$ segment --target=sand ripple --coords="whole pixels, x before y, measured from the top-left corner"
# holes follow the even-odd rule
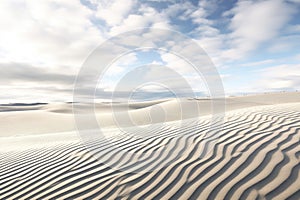
[[[199,120],[191,119],[186,121],[183,127],[173,127],[169,125],[158,130],[150,129],[155,133],[152,137],[145,139],[136,138],[129,135],[122,135],[114,138],[114,146],[110,146],[99,140],[90,141],[90,146],[96,150],[91,152],[78,142],[67,142],[41,148],[34,148],[18,151],[1,152],[0,180],[1,184],[0,199],[72,199],[77,198],[114,199],[118,198],[133,199],[271,199],[299,199],[300,195],[300,103],[291,103],[279,105],[262,106],[232,111],[227,114],[223,130],[219,132],[219,137],[213,144],[212,150],[205,156],[200,156],[203,152],[204,137],[210,123],[204,119]],[[114,157],[110,155],[99,160],[92,154],[97,151],[117,153],[121,151],[144,152],[138,157]],[[127,172],[125,168],[130,166],[144,168],[138,173]],[[156,155],[156,149],[169,145],[166,151]],[[119,170],[103,164],[103,161],[115,163]],[[162,160],[168,160],[168,164],[154,170]],[[175,151],[180,152],[177,157]]]

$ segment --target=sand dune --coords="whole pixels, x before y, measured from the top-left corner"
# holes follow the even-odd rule
[[[123,103],[116,103],[112,105],[108,103],[95,103],[95,114],[101,127],[115,127],[119,125],[116,122],[116,115],[118,120],[130,118],[133,123],[123,120],[123,126],[144,125],[155,123],[173,121],[209,115],[212,113],[211,100],[207,99],[190,99],[174,99],[160,100],[145,102],[134,102],[129,104]],[[72,104],[68,103],[53,103],[51,104],[41,105],[15,106],[0,106],[0,127],[1,137],[18,136],[23,135],[44,134],[58,132],[75,131],[76,127],[72,109]],[[226,99],[226,111],[229,111],[251,107],[267,105],[273,105],[287,103],[300,102],[300,92],[287,92],[285,93],[276,93],[237,97],[231,97]],[[79,104],[77,111],[84,113],[86,108],[91,105]],[[16,122],[19,125],[15,126]]]
[[[131,199],[299,199],[300,193],[300,103],[295,94],[290,94],[295,98],[288,100],[273,100],[274,96],[240,97],[238,103],[234,103],[238,98],[231,98],[226,102],[230,109],[226,114],[223,130],[218,132],[218,136],[211,140],[211,151],[205,153],[204,149],[210,140],[205,137],[209,127],[209,116],[204,115],[200,118],[186,118],[180,124],[173,118],[167,123],[154,125],[144,133],[148,137],[136,137],[130,134],[122,134],[116,129],[103,129],[115,134],[108,134],[109,142],[100,138],[86,142],[85,147],[75,132],[63,132],[54,134],[30,135],[25,135],[21,137],[2,137],[0,141],[2,147],[7,142],[11,143],[1,150],[1,164],[0,168],[1,178],[0,199],[81,199],[85,198],[104,199],[114,199],[118,198]],[[131,112],[144,112],[156,104],[135,108]],[[173,104],[173,100],[161,103],[165,109]],[[53,113],[44,109],[43,113]],[[17,111],[16,115],[23,114]],[[35,111],[22,111],[26,113]]]

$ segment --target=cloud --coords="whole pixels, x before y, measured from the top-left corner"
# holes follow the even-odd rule
[[[0,63],[1,72],[0,75],[0,81],[2,85],[15,84],[21,84],[23,85],[27,83],[32,83],[36,85],[46,84],[67,85],[72,85],[74,81],[76,74],[77,70],[67,67],[59,67],[55,69],[51,68],[36,66],[32,66],[27,64],[19,63]]]
[[[268,48],[268,51],[272,53],[278,53],[293,52],[297,52],[300,47],[300,43],[294,41],[300,41],[300,34],[294,34],[296,35],[292,35],[282,36],[278,37]]]
[[[228,74],[240,67],[262,67],[262,79],[259,83],[265,88],[295,88],[297,83],[299,65],[281,65],[265,68],[279,61],[277,64],[286,63],[288,58],[284,54],[295,56],[299,54],[299,44],[294,41],[299,41],[299,27],[297,19],[291,20],[296,14],[298,0],[292,0],[238,1],[237,3],[221,2],[217,0],[193,2],[188,1],[154,0],[144,1],[130,0],[124,3],[114,0],[86,0],[78,1],[60,0],[29,1],[31,0],[17,1],[2,0],[0,4],[0,66],[1,70],[0,81],[5,91],[5,98],[14,93],[19,97],[26,96],[25,91],[29,94],[44,95],[50,92],[66,95],[70,95],[71,88],[77,72],[89,54],[101,43],[112,36],[142,27],[150,27],[176,30],[189,36],[206,51],[214,63],[221,69],[225,66],[229,66]],[[135,44],[142,46],[167,46],[167,51],[176,52],[181,55],[188,55],[198,61],[204,60],[204,53],[199,54],[190,42],[179,40],[166,32],[159,31],[148,33],[141,31],[140,34],[128,36],[120,46],[100,52],[106,58],[115,58],[128,46]],[[106,84],[99,88],[98,95],[102,97],[113,91],[117,80],[121,78],[130,68],[138,63],[140,58],[138,54],[129,54],[120,59],[109,68]],[[200,81],[194,74],[193,68],[181,58],[161,52],[161,60],[155,60],[154,64],[165,64],[186,78],[191,86],[196,86]],[[172,77],[163,77],[168,81],[180,86],[180,82]],[[93,68],[82,81],[88,85],[89,81],[89,75],[94,73]],[[217,12],[223,12],[224,6],[230,9],[223,14],[223,18],[219,18]],[[153,76],[158,72],[144,70],[144,75]],[[95,59],[95,69],[100,63]],[[222,76],[226,82],[228,76]],[[234,85],[240,85],[238,81]],[[204,89],[199,86],[198,90]]]
[[[145,28],[147,27],[171,29],[171,26],[169,21],[169,17],[162,12],[159,12],[154,8],[147,5],[140,5],[136,12],[128,15],[128,16],[123,18],[122,22],[118,25],[111,28],[109,32],[110,35],[114,35],[122,33],[127,31],[134,30],[138,28]]]
[[[300,0],[288,0],[288,2],[296,3],[297,5],[297,3],[300,4]]]
[[[49,66],[62,65],[70,65],[79,66],[91,50],[103,40],[102,33],[91,23],[90,18],[93,14],[91,10],[76,1],[72,2],[66,0],[60,1],[54,1],[47,0],[38,2],[28,1],[0,1],[0,25],[1,29],[0,34],[0,55],[2,60],[25,63],[36,64],[45,64]]]
[[[188,74],[194,72],[195,72],[192,66],[183,59],[177,56],[170,53],[162,53],[161,56],[162,61],[166,63],[166,66],[170,67],[171,69],[176,71],[177,73],[184,74]]]
[[[137,54],[137,53],[132,52],[134,53],[131,53],[124,55],[117,60],[113,63],[112,64],[105,73],[105,75],[110,76],[114,76],[118,75],[126,70],[128,70],[128,68],[130,68],[138,61]]]
[[[121,3],[116,0],[112,0],[114,1],[94,1],[93,3],[97,5],[97,9],[96,16],[97,17],[105,21],[106,23],[109,27],[115,26],[121,24],[123,20],[127,17],[133,8],[137,3],[136,1],[132,0],[127,0],[126,3]]]
[[[228,12],[225,13],[225,16],[231,15],[232,17],[228,28],[232,31],[229,35],[229,39],[228,44],[231,48],[223,53],[223,56],[230,59],[235,59],[243,57],[246,54],[254,50],[265,42],[269,41],[273,39],[278,36],[283,27],[285,26],[295,12],[295,9],[289,4],[283,1],[279,0],[270,0],[266,1],[242,1],[238,2],[236,6]]]
[[[24,63],[5,63],[1,62],[0,65],[1,72],[0,74],[1,92],[0,97],[1,101],[7,102],[9,101],[13,102],[17,100],[19,102],[27,101],[31,102],[34,101],[47,102],[51,100],[59,100],[63,101],[67,100],[69,101],[72,99],[73,85],[76,76],[77,70],[73,68],[67,67],[53,67],[51,68],[47,67],[35,66]]]
[[[287,28],[286,32],[291,34],[295,34],[300,33],[300,24],[295,24],[297,25],[289,25]]]
[[[263,69],[256,71],[260,74],[260,78],[258,81],[257,87],[261,87],[266,90],[295,90],[300,89],[300,65],[298,64],[284,64],[282,65],[274,66]]]

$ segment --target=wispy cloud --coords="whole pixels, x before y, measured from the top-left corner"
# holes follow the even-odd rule
[[[228,41],[230,48],[224,52],[223,56],[227,57],[231,59],[235,59],[240,58],[246,54],[256,49],[265,42],[272,40],[276,37],[291,18],[296,11],[293,6],[283,1],[279,0],[273,1],[269,0],[267,1],[242,1],[238,2],[236,6],[229,11],[225,13],[225,16],[232,16],[228,28],[232,31],[229,35],[229,41]]]
[[[298,64],[284,64],[282,65],[274,66],[259,70],[258,71],[260,75],[259,84],[260,86],[264,86],[264,89],[269,88],[267,89],[273,90],[271,89],[280,90],[299,90],[300,88],[300,73],[299,68],[300,70],[300,65]]]

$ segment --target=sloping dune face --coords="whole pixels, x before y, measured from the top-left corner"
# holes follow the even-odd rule
[[[182,126],[176,126],[171,123],[161,127],[160,134],[156,134],[152,137],[143,139],[130,136],[117,134],[111,137],[115,145],[105,145],[101,139],[90,141],[88,146],[93,147],[95,151],[88,151],[77,137],[59,142],[59,137],[64,138],[60,133],[57,141],[43,146],[30,146],[24,149],[18,148],[1,151],[1,164],[0,168],[1,178],[1,199],[73,199],[77,198],[112,199],[120,198],[129,199],[278,199],[299,199],[300,193],[300,103],[287,103],[283,104],[260,106],[234,110],[226,113],[224,126],[213,143],[209,151],[203,157],[203,147],[208,126],[206,117],[199,119],[187,119]],[[138,164],[135,157],[101,157],[94,155],[97,150],[101,152],[116,152],[121,149],[126,151],[141,152],[149,152],[139,157],[140,162]],[[51,135],[41,135],[39,141],[46,141]],[[170,146],[159,154],[155,153],[158,148],[162,148],[166,146]],[[159,159],[169,161],[159,168]],[[153,170],[144,170],[152,164]],[[136,172],[130,170],[129,166],[134,166]],[[25,142],[28,136],[24,136],[21,141]]]

